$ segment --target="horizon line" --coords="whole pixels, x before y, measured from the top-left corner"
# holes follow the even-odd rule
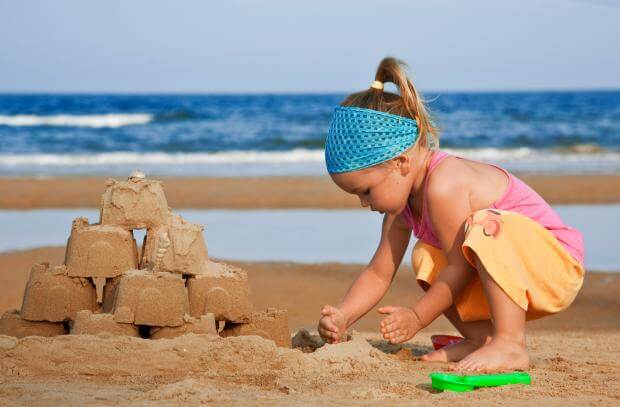
[[[175,90],[105,90],[101,91],[97,90],[66,90],[62,91],[54,90],[38,90],[34,91],[12,90],[0,90],[0,95],[129,95],[198,95],[231,96],[251,95],[255,96],[270,95],[335,95],[350,94],[361,90],[297,91],[293,90],[289,91],[217,91],[199,90],[195,91]],[[620,91],[620,86],[615,87],[585,87],[563,88],[513,88],[481,89],[422,89],[420,93],[450,93],[454,94],[463,93],[524,93],[545,92],[552,93],[575,92],[616,92]]]

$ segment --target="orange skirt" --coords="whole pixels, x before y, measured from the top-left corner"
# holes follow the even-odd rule
[[[465,237],[462,249],[464,257],[475,269],[475,252],[489,274],[508,296],[525,311],[527,321],[564,310],[572,303],[583,283],[585,271],[581,263],[574,259],[551,232],[527,216],[514,212],[495,209],[484,209],[475,212],[469,217],[465,225]],[[412,265],[419,284],[423,282],[431,285],[436,277],[447,264],[447,260],[442,250],[418,239],[412,253]],[[480,280],[477,274],[455,301],[457,311],[463,321],[472,321],[490,319],[489,306]]]

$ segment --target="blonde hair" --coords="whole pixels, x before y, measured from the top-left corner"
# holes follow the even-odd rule
[[[398,115],[416,120],[418,124],[419,137],[418,142],[430,149],[437,149],[439,145],[439,133],[433,122],[429,111],[426,107],[422,98],[407,75],[406,70],[406,63],[392,57],[386,57],[380,62],[375,75],[375,80],[384,83],[389,82],[394,83],[399,90],[400,95],[385,91],[371,86],[366,90],[348,95],[340,105],[345,106],[352,106],[376,110]]]

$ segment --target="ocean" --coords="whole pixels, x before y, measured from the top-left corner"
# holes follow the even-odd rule
[[[9,177],[22,176],[99,175],[122,176],[135,169],[141,169],[151,176],[321,175],[325,173],[323,152],[325,136],[333,109],[344,98],[344,94],[210,95],[170,95],[0,94],[0,176]],[[454,154],[501,165],[512,171],[543,173],[620,173],[620,91],[577,92],[445,93],[425,93],[425,98],[441,130],[440,148]]]

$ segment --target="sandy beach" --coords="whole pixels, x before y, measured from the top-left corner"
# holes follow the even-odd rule
[[[6,404],[25,403],[33,405],[94,403],[99,405],[168,403],[213,404],[225,401],[236,405],[255,404],[266,405],[321,404],[357,405],[363,403],[442,405],[476,402],[490,404],[562,405],[567,403],[615,405],[620,397],[620,334],[617,316],[620,308],[620,273],[589,273],[578,297],[568,311],[531,323],[528,340],[532,361],[533,385],[479,390],[471,394],[437,393],[430,386],[429,372],[445,370],[447,365],[422,363],[417,357],[431,350],[430,335],[434,333],[455,334],[447,320],[441,318],[404,345],[389,345],[377,335],[379,315],[373,310],[354,326],[353,340],[342,344],[326,346],[312,353],[275,347],[272,342],[257,337],[221,338],[205,335],[188,335],[171,340],[152,340],[123,337],[92,336],[30,337],[19,339],[0,337],[0,395]],[[338,301],[362,265],[346,264],[246,263],[230,261],[248,271],[255,310],[270,306],[288,309],[291,333],[303,328],[314,331],[320,306]],[[42,261],[58,264],[63,261],[64,247],[52,247],[2,254],[0,260],[1,311],[19,307],[31,264]],[[412,270],[402,267],[382,304],[409,304],[423,292],[415,285]]]
[[[162,178],[170,206],[176,208],[217,208],[238,209],[285,208],[360,208],[359,201],[356,197],[344,193],[338,189],[328,176],[320,177],[309,177],[270,177],[178,178]],[[15,178],[0,178],[0,209],[64,208],[77,208],[98,207],[102,190],[105,184],[105,178],[71,177],[45,179]],[[516,175],[533,188],[550,204],[598,204],[620,202],[620,175],[538,175],[517,173]]]
[[[620,398],[620,324],[617,316],[620,309],[620,273],[588,271],[584,286],[572,306],[562,314],[529,323],[529,345],[533,385],[478,390],[471,394],[437,393],[430,385],[429,372],[447,370],[447,365],[421,363],[419,356],[431,350],[430,334],[457,334],[443,316],[406,344],[392,346],[378,335],[379,314],[374,309],[352,327],[352,339],[344,344],[322,346],[319,350],[278,348],[270,341],[254,336],[231,338],[191,334],[172,339],[153,340],[124,337],[81,335],[15,338],[0,335],[0,404],[62,405],[171,404],[293,405],[322,404],[446,405],[478,403],[485,405],[563,405],[567,403],[616,405]],[[276,178],[215,178],[165,179],[166,194],[171,207],[244,209],[269,208],[358,208],[358,200],[337,190],[329,179],[316,177]],[[305,329],[314,334],[321,305],[337,303],[363,265],[331,263],[307,264],[288,262],[244,262],[216,258],[247,270],[255,311],[271,307],[288,310],[291,335]],[[4,209],[64,208],[98,207],[105,180],[98,178],[61,178],[53,179],[0,179],[0,207]],[[620,176],[522,177],[552,204],[620,202]],[[20,307],[31,266],[39,262],[63,264],[65,247],[44,247],[0,254],[0,312]],[[409,267],[401,267],[390,290],[380,305],[408,305],[422,294]]]
[[[0,407],[9,406],[472,406],[620,406],[620,75],[618,1],[532,2],[396,2],[358,5],[329,1],[247,4],[224,2],[123,2],[122,7],[106,2],[4,2],[0,72]],[[443,298],[426,296],[415,276],[427,268],[452,288],[463,284],[452,255],[447,268],[433,250],[419,257],[420,241],[456,248],[466,235],[492,316],[492,341],[458,367],[421,360],[448,339],[433,335],[461,335],[443,314],[403,344],[386,341],[380,332],[384,306],[413,307],[418,320],[424,322]],[[329,345],[316,332],[324,305],[337,306],[372,259],[399,267],[384,298]],[[453,378],[477,387],[468,392],[440,391],[435,372],[463,375],[512,372],[532,382],[504,386],[501,378]],[[384,310],[386,337],[396,340],[409,336],[413,318],[402,308]],[[489,331],[483,323],[460,328],[469,338],[444,356],[461,361]],[[438,284],[432,292],[481,316],[477,281],[457,299]],[[382,233],[386,209],[411,209],[410,231]],[[386,278],[365,274],[349,299],[361,303]],[[373,168],[394,158],[398,168],[388,174]],[[530,317],[562,311],[524,324],[515,303]],[[408,208],[405,199],[411,191],[425,194]],[[320,329],[333,330],[325,318]]]

